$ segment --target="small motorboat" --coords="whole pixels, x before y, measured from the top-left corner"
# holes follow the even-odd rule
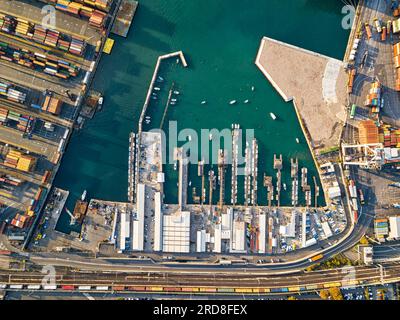
[[[192,184],[192,182],[190,180],[188,186],[190,187]]]
[[[213,138],[213,136],[210,132],[209,137],[210,142]]]
[[[177,168],[177,162],[174,162],[174,169],[176,172]]]
[[[233,105],[237,103],[237,101],[236,100],[232,100],[228,103],[231,105]]]
[[[300,142],[299,138],[296,138],[296,141],[299,145]]]
[[[270,115],[273,120],[276,120],[277,118],[277,116],[273,113],[271,111]]]
[[[202,105],[206,104],[208,102],[204,100],[204,101],[201,102]]]
[[[170,100],[173,102],[176,102],[178,100],[174,98]]]
[[[251,88],[252,91],[255,91],[255,87],[253,85]]]
[[[165,79],[160,76],[158,76],[158,80],[162,82],[163,81],[165,81],[163,80]]]
[[[176,95],[180,95],[180,92],[178,91],[174,91],[172,92]]]
[[[191,135],[188,135],[188,141],[191,141],[192,139]]]
[[[245,100],[244,103],[247,104],[249,103],[249,100]]]
[[[157,100],[158,99],[157,96],[153,96],[151,97],[153,100]]]
[[[283,183],[283,187],[285,191],[287,190],[287,186],[286,183]]]
[[[159,91],[162,89],[158,87],[154,87],[154,90]]]

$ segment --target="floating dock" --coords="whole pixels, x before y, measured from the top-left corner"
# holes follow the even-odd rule
[[[134,0],[122,0],[115,19],[111,32],[115,34],[123,37],[127,37],[135,14],[138,6],[138,2]]]

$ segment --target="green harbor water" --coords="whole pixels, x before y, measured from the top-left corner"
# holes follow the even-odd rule
[[[159,74],[166,80],[162,84],[160,98],[148,107],[154,128],[159,125],[170,84],[174,82],[181,94],[177,105],[169,107],[164,129],[168,128],[168,121],[177,121],[178,129],[191,128],[195,130],[231,128],[231,123],[238,123],[244,129],[255,129],[255,136],[259,142],[259,204],[266,204],[266,191],[262,184],[263,172],[276,177],[272,166],[274,154],[282,154],[284,162],[283,180],[287,185],[287,192],[282,195],[281,205],[290,205],[290,157],[298,157],[300,166],[309,168],[309,184],[313,186],[312,177],[318,175],[291,103],[285,103],[254,64],[261,38],[267,36],[339,59],[343,58],[349,32],[341,27],[343,2],[338,0],[271,0],[257,1],[235,0],[206,1],[164,0],[141,0],[134,21],[127,39],[111,35],[116,41],[111,56],[104,55],[100,63],[93,86],[106,95],[103,110],[85,124],[83,129],[73,134],[55,181],[55,186],[71,191],[67,206],[72,211],[75,202],[84,190],[88,190],[88,197],[118,201],[127,201],[127,180],[129,133],[137,130],[137,124],[158,56],[180,50],[184,51],[189,67],[184,69],[173,60],[163,64]],[[177,202],[177,173],[172,166],[166,166],[165,203]],[[190,178],[193,187],[200,191],[200,180],[197,176],[197,166],[190,167]],[[58,231],[70,232],[68,214],[63,214],[57,226]],[[228,169],[226,202],[230,203],[230,178]],[[279,118],[273,122],[269,115],[271,111]],[[243,181],[239,179],[239,192],[243,191]],[[227,103],[234,99],[239,102],[233,106]],[[206,106],[199,103],[204,100],[208,100]],[[299,198],[304,204],[304,197],[299,193]],[[296,144],[296,137],[300,138],[300,144]],[[250,100],[249,104],[242,103],[246,99]]]

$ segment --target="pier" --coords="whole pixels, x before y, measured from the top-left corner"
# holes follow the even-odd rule
[[[183,211],[187,204],[187,199],[188,177],[188,159],[185,151],[181,148],[176,148],[175,151],[175,158],[179,163],[179,173],[178,198],[179,208],[182,212]]]
[[[218,173],[220,189],[219,204],[219,208],[221,212],[224,205],[225,189],[225,170],[226,166],[225,159],[225,154],[224,150],[219,150],[218,163]]]
[[[236,205],[237,201],[238,183],[237,179],[238,173],[238,145],[240,137],[240,127],[238,124],[234,124],[233,126],[232,137],[233,135],[232,142],[232,167],[231,188],[231,203],[234,207]]]
[[[258,181],[258,143],[256,139],[253,139],[252,144],[252,156],[253,154],[252,161],[252,177],[253,181],[252,198],[252,202],[253,206],[256,206],[257,204]]]
[[[163,127],[163,126],[168,110],[171,100],[175,84],[173,81],[170,91],[169,89],[169,92],[166,105],[164,111],[160,125],[160,131]]]
[[[134,202],[135,188],[135,168],[136,140],[136,136],[133,132],[132,134],[131,132],[129,142],[130,143],[129,150],[128,172],[128,200],[131,204],[132,203]]]
[[[282,185],[281,178],[281,172],[283,165],[283,161],[282,156],[281,154],[279,158],[275,155],[277,154],[274,154],[274,165],[273,163],[274,170],[277,170],[277,175],[276,173],[277,179],[276,192],[276,196],[277,206],[280,207],[280,194]]]
[[[291,168],[292,188],[292,204],[295,208],[297,206],[298,202],[298,160],[297,158],[295,159],[291,159]]]

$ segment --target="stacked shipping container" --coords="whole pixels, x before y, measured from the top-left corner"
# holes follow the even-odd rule
[[[79,56],[83,55],[86,44],[83,40],[73,37],[67,35],[54,30],[47,29],[41,26],[22,19],[7,15],[0,14],[0,29],[5,32],[10,34],[14,34],[25,39],[32,40],[38,43],[46,45],[50,47],[59,49]]]

